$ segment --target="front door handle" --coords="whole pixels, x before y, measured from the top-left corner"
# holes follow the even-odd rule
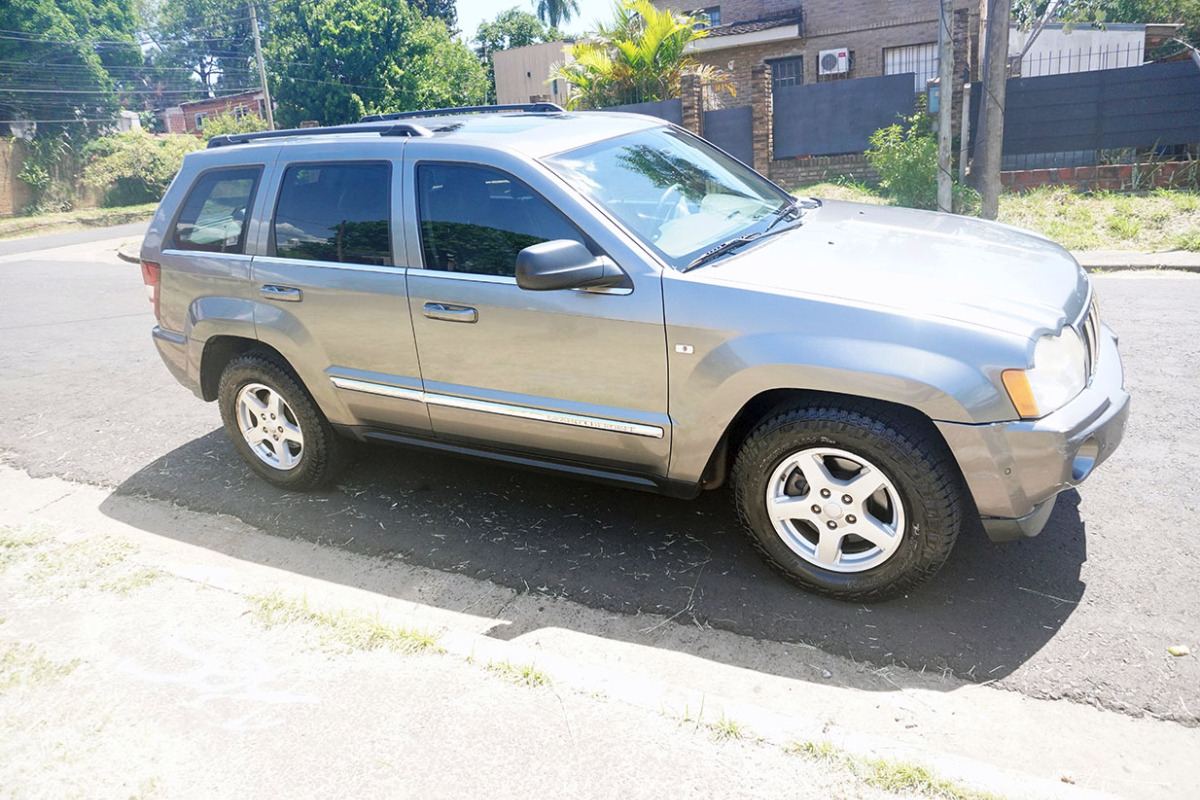
[[[478,310],[472,307],[461,306],[432,302],[424,303],[423,310],[424,316],[431,319],[455,322],[474,323],[478,320]]]
[[[265,298],[279,301],[294,302],[299,302],[302,298],[302,293],[300,289],[292,287],[273,285],[263,285],[260,289],[260,294]]]

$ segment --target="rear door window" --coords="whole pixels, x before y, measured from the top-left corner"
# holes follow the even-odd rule
[[[284,172],[273,222],[273,243],[276,257],[307,260],[375,265],[393,265],[390,226],[390,201],[391,167],[387,162],[293,164]]]
[[[189,192],[168,242],[173,249],[223,253],[244,253],[247,221],[262,171],[261,166],[212,170],[201,174]]]

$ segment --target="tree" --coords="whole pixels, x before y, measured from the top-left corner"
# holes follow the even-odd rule
[[[0,28],[11,32],[0,40],[0,60],[6,65],[0,95],[0,119],[26,119],[38,121],[38,138],[66,135],[76,139],[89,139],[116,116],[119,107],[117,93],[124,81],[115,81],[108,70],[124,75],[125,69],[142,63],[133,35],[135,19],[126,3],[80,0],[59,3],[54,0],[28,0],[18,3],[0,3]]]
[[[561,27],[561,23],[567,22],[580,13],[577,0],[535,0],[535,4],[538,18],[552,28],[557,29]]]
[[[364,114],[477,104],[486,97],[486,79],[482,65],[466,45],[452,37],[444,22],[424,16],[400,0],[315,0],[301,4],[276,4],[266,51],[272,93],[278,105],[277,120],[282,126],[293,126],[311,118],[327,125],[356,121]]]
[[[700,64],[685,51],[688,44],[707,35],[707,30],[695,28],[696,18],[670,10],[659,10],[646,0],[627,0],[616,7],[616,15],[612,23],[605,25],[593,36],[572,46],[569,51],[575,61],[557,65],[551,76],[566,81],[574,88],[569,103],[571,107],[597,108],[628,103],[667,99],[679,96],[681,76],[689,73],[698,74],[716,88],[732,91],[728,75],[711,67]]]
[[[1194,47],[1200,47],[1200,0],[1103,0],[1102,5],[1106,22],[1121,23],[1179,23],[1183,25],[1178,38]]]
[[[243,91],[258,86],[257,76],[252,68],[254,53],[250,22],[245,0],[163,0],[154,9],[155,17],[146,32],[156,48],[148,54],[148,73],[153,86],[165,91],[200,91],[209,96]],[[264,4],[264,13],[271,5]]]
[[[493,21],[481,23],[475,36],[476,52],[485,68],[488,82],[488,100],[493,103],[496,97],[495,76],[492,54],[498,51],[558,40],[562,37],[556,29],[545,26],[536,16],[513,7],[497,15]]]

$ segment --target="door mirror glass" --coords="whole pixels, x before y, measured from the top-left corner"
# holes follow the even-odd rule
[[[609,258],[602,256],[593,256],[586,246],[576,241],[560,239],[544,242],[526,247],[517,254],[515,272],[517,283],[522,289],[539,291],[568,289],[613,287],[624,284],[627,280],[625,275]]]

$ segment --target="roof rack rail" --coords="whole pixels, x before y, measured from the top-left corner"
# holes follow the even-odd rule
[[[474,113],[505,111],[522,111],[526,113],[562,113],[566,110],[557,104],[546,102],[536,102],[538,103],[490,105],[435,109],[371,115],[363,117],[359,122],[364,123],[380,121]]]
[[[390,121],[374,121],[364,124],[362,123],[322,127],[291,129],[220,135],[209,140],[208,149],[246,143],[253,141],[280,138],[335,135],[349,133],[362,133],[377,132],[380,136],[421,137],[432,136],[432,132],[426,127],[411,123],[398,123]]]

